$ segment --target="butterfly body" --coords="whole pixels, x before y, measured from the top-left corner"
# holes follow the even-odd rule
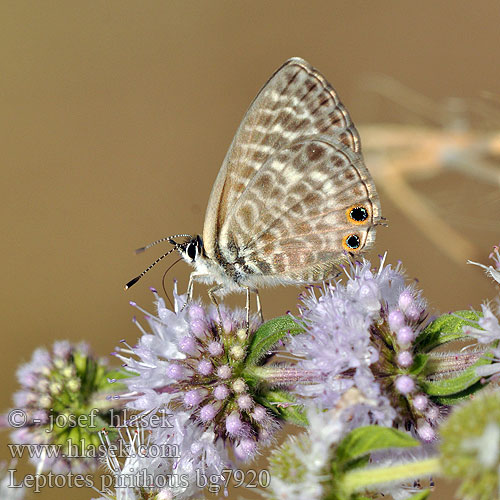
[[[250,260],[246,259],[239,250],[233,247],[231,253],[220,249],[218,254],[209,257],[205,252],[201,238],[198,236],[186,243],[177,247],[182,258],[195,269],[192,276],[197,281],[209,285],[220,286],[221,294],[240,291],[245,287],[256,289],[263,286],[273,286],[283,284],[289,284],[293,282],[271,274],[262,275],[262,265],[260,267]],[[189,245],[196,246],[197,253],[188,253]]]
[[[272,285],[313,283],[333,277],[339,272],[339,266],[352,255],[368,249],[374,242],[376,226],[380,223],[380,205],[374,184],[362,158],[359,134],[334,90],[322,75],[304,60],[293,57],[276,71],[254,99],[240,125],[213,186],[206,211],[203,233],[181,244],[173,242],[183,258],[195,268],[190,280],[189,294],[194,281],[214,284],[219,293],[254,289]]]

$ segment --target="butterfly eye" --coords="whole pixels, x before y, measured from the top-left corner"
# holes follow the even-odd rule
[[[347,211],[347,215],[349,220],[354,223],[357,224],[361,224],[365,221],[367,220],[369,214],[368,213],[367,209],[362,206],[353,206],[355,207],[350,207]]]
[[[190,259],[194,261],[196,256],[196,245],[192,243],[190,243],[187,248],[187,253]]]
[[[359,248],[360,244],[360,239],[356,234],[353,234],[346,236],[343,241],[343,245],[346,250],[353,250]]]

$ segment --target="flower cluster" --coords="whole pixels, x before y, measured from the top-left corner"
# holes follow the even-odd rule
[[[252,315],[247,329],[245,311],[211,307],[207,310],[195,302],[186,305],[185,298],[174,293],[175,312],[166,308],[163,300],[155,293],[158,316],[146,315],[152,334],[144,332],[136,347],[125,346],[118,349],[116,355],[124,362],[126,371],[134,375],[124,380],[130,391],[126,396],[129,400],[128,406],[143,413],[150,413],[166,407],[173,411],[175,419],[180,414],[189,416],[184,446],[189,452],[181,457],[181,461],[200,461],[213,470],[221,470],[227,460],[225,453],[218,453],[214,443],[229,442],[233,448],[237,458],[247,462],[256,454],[259,445],[269,445],[277,423],[269,411],[259,403],[258,392],[248,381],[244,374],[245,360],[250,339],[259,325],[259,321]]]
[[[271,468],[271,483],[269,488],[260,494],[273,500],[284,500],[304,498],[315,500],[331,499],[340,500],[352,500],[390,494],[395,499],[423,500],[428,497],[430,489],[423,489],[420,479],[437,474],[460,480],[460,496],[472,500],[491,500],[499,498],[500,474],[500,397],[497,390],[485,390],[476,397],[460,404],[440,428],[440,442],[436,452],[421,446],[405,432],[377,426],[358,427],[348,432],[336,409],[320,412],[310,409],[307,414],[311,424],[306,433],[290,437],[278,448],[273,451],[269,460]],[[428,484],[432,489],[433,483],[431,478]]]
[[[99,429],[110,422],[106,420],[109,409],[117,402],[107,397],[112,386],[116,391],[117,387],[110,384],[109,379],[113,374],[108,367],[106,360],[94,358],[90,353],[89,347],[83,343],[74,345],[67,341],[54,342],[51,351],[39,347],[33,354],[31,361],[19,367],[17,375],[21,388],[13,397],[18,417],[13,424],[19,427],[11,433],[13,441],[20,444],[41,445],[54,445],[54,452],[51,457],[45,452],[46,448],[40,446],[40,454],[33,454],[32,462],[36,463],[38,472],[50,470],[55,473],[82,472],[98,467]]]
[[[124,341],[113,354],[123,362],[121,370],[114,371],[90,354],[87,346],[56,341],[51,351],[39,348],[17,374],[22,387],[14,396],[14,403],[26,418],[26,424],[12,433],[15,443],[39,445],[41,460],[36,457],[37,473],[80,473],[96,467],[98,460],[109,468],[108,483],[98,500],[199,500],[202,477],[208,480],[210,491],[228,495],[224,468],[234,468],[233,460],[247,462],[275,441],[275,432],[282,423],[290,422],[306,427],[306,432],[289,438],[270,455],[271,483],[261,494],[271,499],[357,500],[380,494],[423,500],[431,490],[423,490],[418,479],[437,474],[462,478],[462,493],[474,500],[494,499],[500,483],[500,400],[497,392],[483,389],[500,375],[500,309],[487,302],[480,311],[458,311],[430,319],[427,305],[415,283],[408,282],[400,266],[390,266],[383,256],[376,269],[366,260],[350,264],[338,281],[310,288],[301,297],[298,314],[279,317],[262,324],[245,310],[203,305],[178,294],[175,287],[173,311],[153,289],[157,311],[153,315],[130,303],[145,314],[147,329],[133,318],[142,335],[133,347]],[[126,430],[113,428],[108,410],[126,406],[135,412]],[[491,256],[494,265],[482,266],[500,284],[500,250],[496,246]],[[464,341],[456,352],[441,348],[455,341]],[[51,457],[44,453],[46,443],[59,448]],[[126,457],[116,453],[125,442]],[[7,498],[22,498],[22,490]],[[90,451],[105,448],[104,454]]]
[[[176,455],[180,446],[179,435],[171,434],[164,440],[166,446],[162,448],[155,446],[152,442],[152,431],[139,427],[119,431],[118,441],[110,439],[107,431],[103,430],[100,434],[102,444],[106,451],[104,455],[104,462],[107,470],[100,483],[107,486],[105,493],[98,490],[102,496],[98,500],[174,500],[194,500],[199,498],[199,491],[192,471],[178,466]],[[119,460],[123,457],[116,451],[121,449],[125,449],[125,461]]]
[[[424,327],[427,316],[426,303],[414,284],[407,284],[400,266],[385,265],[382,257],[379,269],[373,269],[367,260],[352,265],[350,271],[346,271],[347,278],[346,283],[339,282],[322,286],[319,298],[313,288],[302,300],[299,321],[304,324],[305,333],[291,338],[288,350],[300,358],[298,366],[306,370],[315,370],[321,375],[319,383],[296,388],[306,403],[326,408],[334,408],[340,397],[353,385],[365,395],[363,401],[351,407],[348,418],[353,426],[375,423],[383,425],[399,424],[415,426],[422,439],[431,440],[435,437],[432,428],[441,413],[420,388],[415,374],[421,362],[419,355],[417,340]]]

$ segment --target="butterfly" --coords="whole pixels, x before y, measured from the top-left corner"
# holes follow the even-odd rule
[[[339,266],[350,257],[371,247],[374,243],[376,226],[381,224],[380,204],[374,183],[363,161],[359,134],[333,88],[317,70],[301,58],[291,58],[274,73],[255,98],[241,122],[213,186],[207,206],[202,236],[176,235],[163,238],[139,250],[143,250],[165,240],[175,246],[124,287],[129,288],[158,262],[174,250],[193,267],[188,286],[188,299],[192,296],[194,281],[215,284],[208,294],[217,305],[215,294],[246,290],[248,312],[250,291],[256,292],[259,312],[258,288],[266,286],[311,283],[334,277],[339,271]],[[186,238],[181,243],[174,240],[178,237]]]

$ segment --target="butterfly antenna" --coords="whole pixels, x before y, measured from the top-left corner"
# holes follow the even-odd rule
[[[162,280],[162,287],[167,299],[171,306],[172,310],[176,309],[175,308],[173,303],[169,296],[165,286],[165,279],[167,274],[172,267],[182,260],[182,257],[181,257],[168,267],[166,271],[164,272]]]
[[[177,243],[172,238],[185,237],[191,238],[191,235],[185,234],[176,234],[178,235],[174,235],[162,238],[151,243],[143,247],[136,249],[135,252],[137,254],[141,253],[150,248],[160,243],[167,241],[173,245],[177,245]]]
[[[175,244],[176,246],[161,256],[157,259],[148,267],[140,274],[128,282],[124,287],[125,290],[129,289],[132,286],[136,283],[148,272],[157,264],[164,258],[178,248],[178,244]]]

